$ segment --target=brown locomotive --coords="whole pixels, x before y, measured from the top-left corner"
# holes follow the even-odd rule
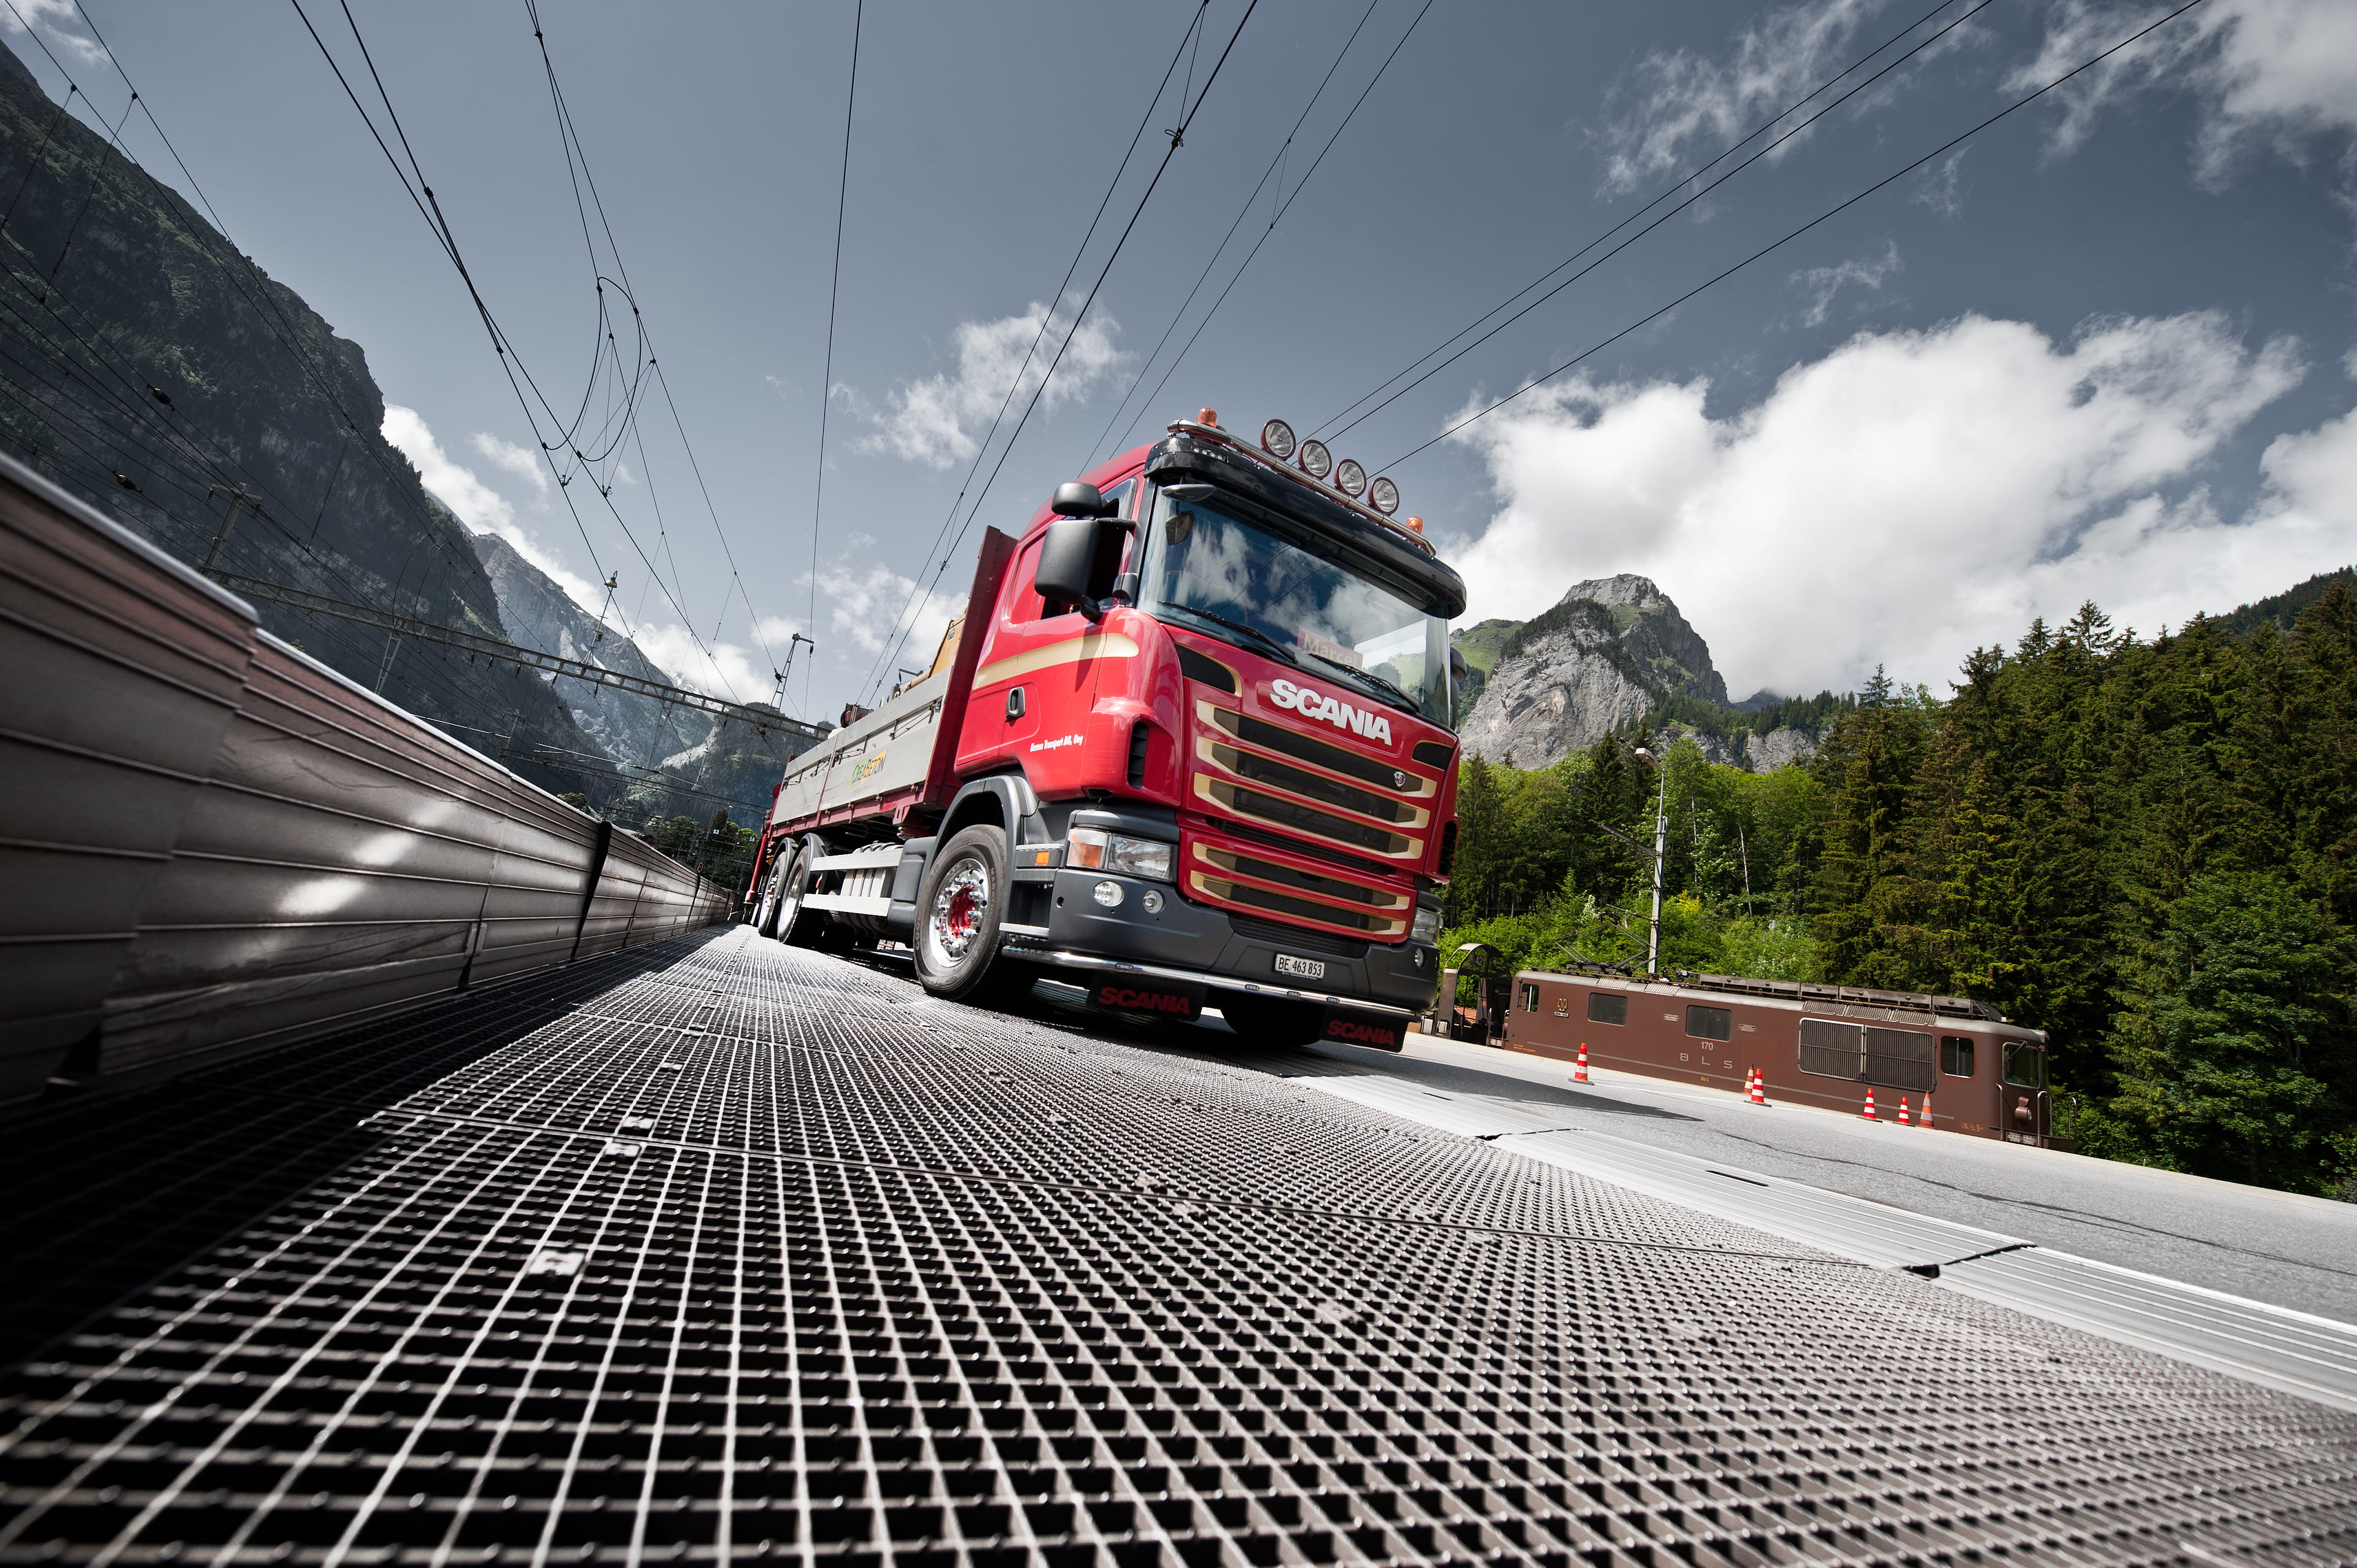
[[[1593,1068],[1743,1091],[1756,1068],[1771,1100],[1858,1113],[1874,1090],[1878,1119],[1895,1121],[1903,1099],[1912,1119],[1932,1118],[1934,1128],[2054,1147],[2046,1077],[2046,1034],[2009,1023],[1995,1010],[1972,999],[1708,975],[1681,975],[1674,983],[1600,971],[1582,973],[1523,971],[1514,976],[1496,1044],[1512,1049],[1573,1061],[1584,1045]]]

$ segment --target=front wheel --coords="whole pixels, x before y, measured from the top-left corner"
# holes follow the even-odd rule
[[[917,978],[930,993],[949,1000],[980,999],[995,966],[1007,886],[1007,847],[1005,834],[995,826],[975,825],[957,832],[937,852],[920,886],[912,934]]]

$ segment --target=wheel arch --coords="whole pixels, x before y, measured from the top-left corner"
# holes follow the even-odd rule
[[[1030,841],[1030,830],[1039,815],[1039,798],[1027,779],[1017,772],[987,776],[969,781],[956,793],[935,834],[942,843],[963,829],[978,824],[996,825],[1006,834],[1009,844]]]

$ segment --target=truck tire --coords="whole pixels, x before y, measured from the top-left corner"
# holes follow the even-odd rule
[[[1308,1045],[1320,1039],[1325,1019],[1324,1010],[1316,1004],[1245,993],[1222,992],[1216,1001],[1231,1029],[1243,1045],[1254,1047],[1275,1048]]]
[[[803,897],[810,878],[808,867],[813,855],[809,841],[802,841],[782,858],[786,863],[779,875],[771,929],[778,940],[788,945],[807,948],[815,946],[824,918],[821,912],[804,908]]]
[[[1008,852],[1005,833],[996,826],[980,824],[965,828],[948,840],[934,855],[920,888],[911,939],[916,975],[928,993],[950,1000],[980,1000],[995,988],[987,984],[996,962],[999,932],[1006,903]]]

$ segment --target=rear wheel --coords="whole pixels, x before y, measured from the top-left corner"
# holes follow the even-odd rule
[[[1308,1045],[1320,1039],[1325,1019],[1324,1008],[1315,1004],[1248,993],[1221,993],[1217,1003],[1232,1031],[1247,1046],[1278,1047]]]
[[[920,886],[912,934],[917,978],[929,993],[949,1000],[980,1000],[1011,983],[1017,969],[996,962],[1007,883],[1007,847],[1005,834],[996,826],[975,825],[954,834],[936,854]]]
[[[815,947],[824,919],[820,912],[804,908],[803,897],[808,882],[812,849],[807,840],[780,856],[786,863],[779,875],[772,930],[779,940],[793,947]]]

